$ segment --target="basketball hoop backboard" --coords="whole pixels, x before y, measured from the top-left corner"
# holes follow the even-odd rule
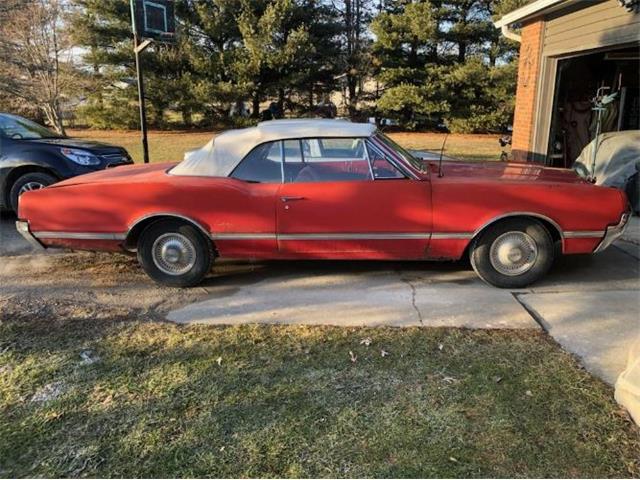
[[[162,42],[174,42],[175,32],[174,0],[135,0],[135,20],[137,33],[140,38],[148,38]]]

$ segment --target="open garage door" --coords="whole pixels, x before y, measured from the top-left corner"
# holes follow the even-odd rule
[[[611,96],[611,101],[605,105],[601,115],[599,129],[600,133],[640,129],[640,85],[638,72],[640,71],[640,51],[637,46],[633,46],[566,58],[558,60],[555,90],[547,155],[547,164],[554,167],[571,168],[582,151],[595,136],[598,129],[598,116],[594,110],[593,98],[600,92]]]

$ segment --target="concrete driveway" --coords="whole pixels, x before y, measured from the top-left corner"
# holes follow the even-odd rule
[[[567,350],[579,356],[587,368],[611,384],[624,368],[628,347],[640,333],[640,222],[635,217],[625,239],[601,254],[593,256],[572,256],[559,259],[547,278],[529,289],[510,292],[488,286],[480,281],[467,263],[385,262],[264,262],[256,263],[218,262],[213,273],[192,296],[205,299],[169,312],[168,320],[187,324],[290,323],[353,326],[410,326],[492,328],[544,329]],[[14,218],[5,215],[0,225],[0,257],[33,256],[30,247],[15,231]],[[171,294],[144,282],[145,292],[153,298]]]
[[[466,263],[378,262],[271,262],[247,265],[230,263],[218,265],[215,271],[217,277],[205,285],[209,299],[170,312],[167,318],[173,322],[202,324],[277,323],[351,326],[418,326],[441,327],[544,329],[566,349],[581,357],[586,368],[612,384],[625,366],[627,350],[640,333],[640,239],[638,218],[634,218],[627,238],[599,255],[570,256],[559,259],[547,278],[527,290],[506,291],[484,285]]]

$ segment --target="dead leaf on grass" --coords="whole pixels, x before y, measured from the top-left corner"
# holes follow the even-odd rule
[[[30,400],[33,402],[44,402],[52,400],[57,398],[63,394],[65,390],[65,386],[63,382],[59,381],[45,385],[37,390]]]
[[[370,346],[372,342],[371,338],[368,337],[363,339],[360,342],[361,345]]]
[[[357,359],[357,356],[351,351],[349,351],[350,359],[352,363],[356,363]]]
[[[85,350],[80,353],[81,360],[82,358],[81,364],[86,365],[90,365],[92,364],[100,361],[100,357],[94,352],[91,350]]]

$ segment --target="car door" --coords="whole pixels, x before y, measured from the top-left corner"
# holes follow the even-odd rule
[[[276,202],[278,247],[281,256],[296,258],[369,258],[374,259],[423,258],[429,242],[431,226],[431,197],[429,180],[409,179],[390,163],[388,155],[363,138],[316,138],[284,142],[284,182],[279,189]]]
[[[275,221],[276,217],[275,210],[276,194],[282,182],[282,153],[278,142],[269,142],[257,146],[241,161],[227,179],[214,178],[208,179],[211,183],[208,187],[204,182],[206,196],[193,196],[191,201],[196,203],[193,208],[203,210],[203,216],[211,227],[213,239],[220,254],[227,257],[252,258],[272,258],[278,256]],[[214,192],[214,202],[210,201]]]

